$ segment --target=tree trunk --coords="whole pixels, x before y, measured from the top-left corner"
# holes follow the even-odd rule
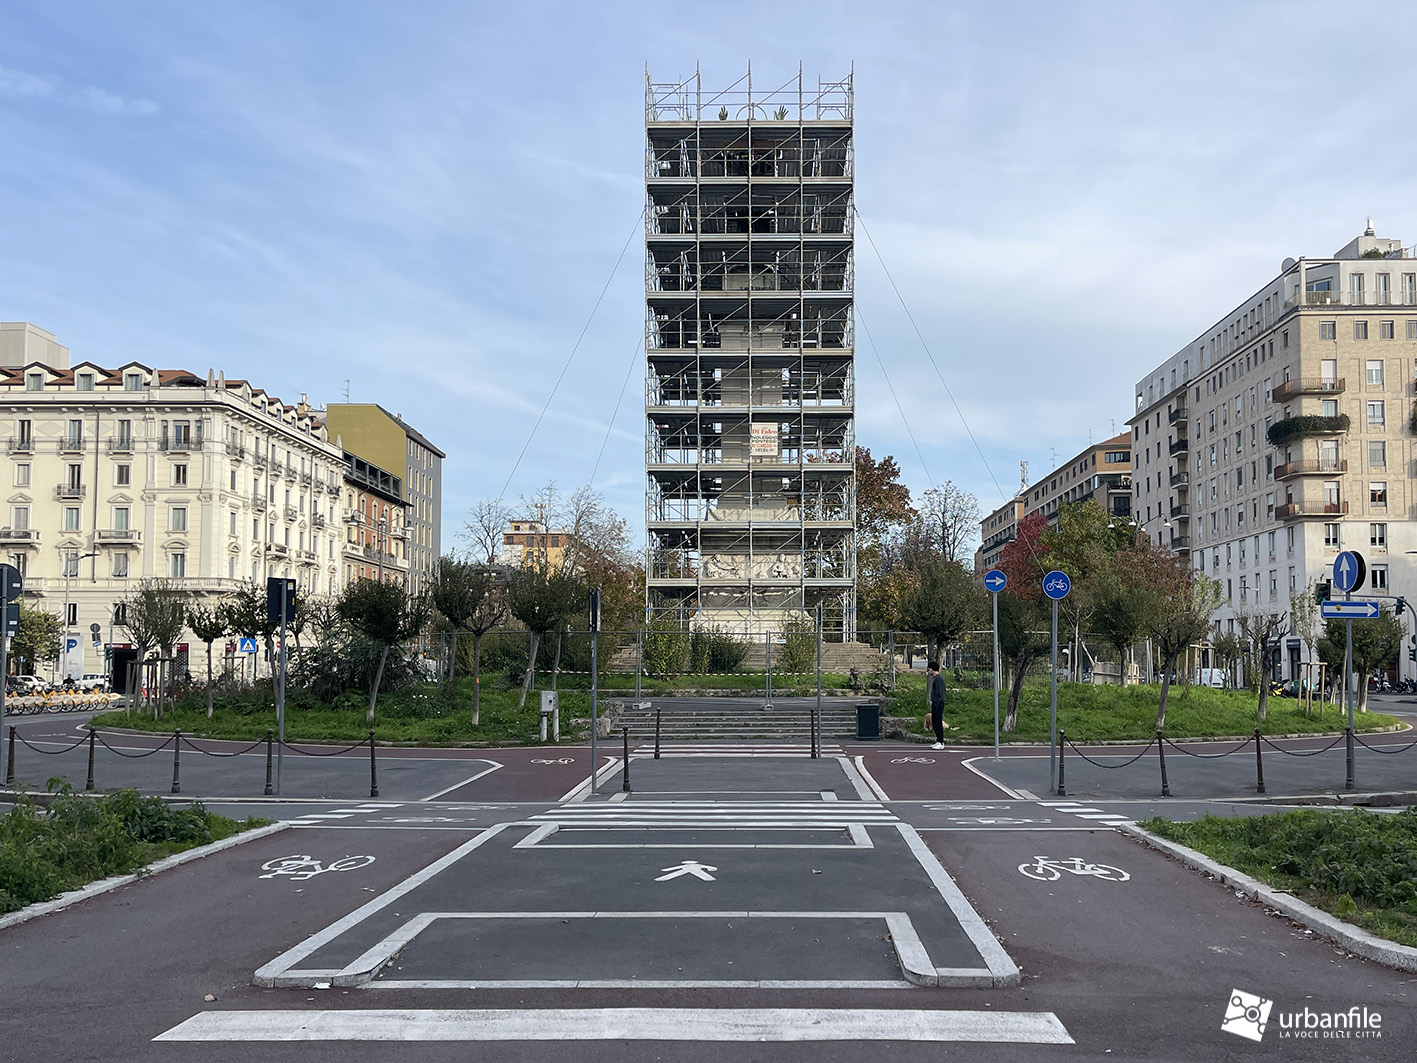
[[[1159,731],[1164,730],[1168,696],[1170,685],[1173,660],[1165,660],[1163,664],[1161,683],[1161,691],[1155,729]]]
[[[1367,707],[1369,687],[1368,679],[1366,675],[1361,675],[1357,677],[1357,691],[1355,695],[1356,703],[1356,711],[1362,713],[1367,711]]]
[[[1260,685],[1257,718],[1260,723],[1265,723],[1267,716],[1267,705],[1269,690],[1269,674],[1270,658],[1263,645],[1261,651],[1262,655],[1260,663]]]
[[[212,652],[212,643],[208,641],[207,646],[207,715],[210,720],[213,716],[213,675]]]
[[[451,656],[447,658],[448,662],[446,673],[446,681],[448,686],[452,687],[454,695],[456,697],[455,674],[455,670],[457,661],[458,643],[458,633],[454,632],[451,639],[452,643]]]
[[[482,638],[482,634],[474,634],[473,677],[474,682],[472,720],[472,727],[479,727],[480,719],[480,659]]]
[[[383,647],[372,686],[370,702],[366,720],[370,724],[374,722],[377,696],[388,656],[391,648],[387,645]]]
[[[1016,727],[1018,705],[1028,670],[1026,665],[1015,664],[1012,680],[1009,691],[1007,710],[1002,730],[1009,733],[1013,732]]]
[[[524,707],[526,698],[532,686],[539,643],[539,634],[535,632],[530,632],[530,650],[528,666],[521,691],[518,707]]]
[[[557,688],[557,681],[559,670],[559,659],[561,655],[563,640],[563,632],[558,629],[555,649],[553,657],[553,666],[551,678],[551,690],[555,691]]]

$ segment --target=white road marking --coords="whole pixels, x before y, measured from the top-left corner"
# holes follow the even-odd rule
[[[313,1011],[303,1009],[202,1012],[153,1039],[162,1042],[341,1041],[424,1041],[428,1042],[547,1041],[793,1042],[868,1041],[1074,1044],[1064,1025],[1050,1012],[876,1009],[754,1009],[646,1008],[541,1009],[514,1010],[388,1009]]]
[[[855,823],[896,823],[898,817],[878,803],[861,801],[833,802],[651,802],[629,801],[624,803],[563,805],[528,817],[528,823],[553,823],[564,826],[627,827],[720,827],[765,828],[772,827],[843,828]]]
[[[858,773],[872,792],[875,797],[883,801],[889,800],[889,796],[874,778],[866,767],[864,756],[858,756],[854,758],[854,763]]]
[[[491,766],[462,781],[441,790],[435,793],[419,799],[422,802],[429,802],[452,792],[502,768],[504,765],[498,762],[483,761]]]
[[[976,757],[961,761],[961,765],[1014,799],[1026,799],[1031,797],[1027,792],[1013,789],[990,776],[974,764],[974,760],[989,759],[993,758]]]
[[[716,881],[715,876],[709,873],[719,869],[715,866],[702,864],[694,860],[685,860],[678,864],[661,870],[667,873],[655,878],[655,882],[667,882],[681,877],[692,876],[707,882]]]

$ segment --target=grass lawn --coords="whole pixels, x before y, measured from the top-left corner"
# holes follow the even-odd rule
[[[0,818],[0,912],[14,911],[115,874],[132,873],[165,856],[219,840],[272,821],[254,818],[241,822],[207,812],[199,802],[179,811],[154,797],[144,797],[129,789],[95,799],[84,797],[65,789],[56,794],[48,809],[23,800]]]
[[[1417,947],[1417,808],[1396,814],[1374,813],[1361,810],[1305,810],[1258,817],[1207,817],[1182,824],[1156,817],[1140,825],[1156,834],[1189,847],[1374,934],[1404,945]]]

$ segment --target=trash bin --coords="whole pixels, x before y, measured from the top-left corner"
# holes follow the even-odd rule
[[[856,705],[857,725],[857,732],[856,736],[858,740],[880,740],[880,709],[878,705],[873,703],[864,703]]]

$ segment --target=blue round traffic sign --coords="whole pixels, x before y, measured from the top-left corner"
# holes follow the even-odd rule
[[[1055,570],[1048,573],[1044,578],[1042,584],[1043,591],[1050,599],[1060,600],[1066,597],[1070,590],[1071,582],[1068,576],[1061,571]]]
[[[1361,556],[1354,551],[1345,550],[1336,555],[1333,566],[1333,587],[1341,592],[1347,593],[1361,586],[1366,572],[1366,566]]]
[[[997,593],[1003,590],[1007,584],[1007,578],[1004,572],[998,569],[991,569],[983,576],[983,583],[987,591]]]

